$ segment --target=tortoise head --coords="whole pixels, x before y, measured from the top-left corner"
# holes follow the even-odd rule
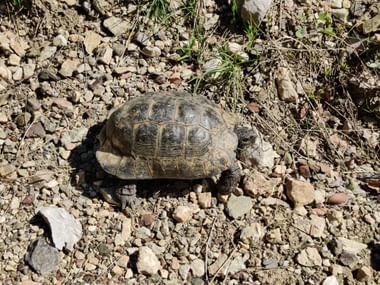
[[[234,132],[237,134],[238,138],[238,148],[241,149],[251,146],[254,146],[258,137],[258,136],[257,132],[253,129],[248,127],[243,126],[239,126],[235,128]]]

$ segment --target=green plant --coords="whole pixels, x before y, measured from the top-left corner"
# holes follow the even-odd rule
[[[17,9],[20,9],[24,7],[24,0],[8,0],[11,5]]]
[[[318,19],[319,22],[322,26],[322,33],[328,36],[332,36],[331,37],[336,35],[335,31],[333,30],[332,23],[332,19],[330,15],[326,12],[323,12],[319,14]]]
[[[237,0],[231,0],[231,10],[234,18],[235,18],[238,12],[238,7]]]
[[[202,61],[202,47],[205,42],[206,38],[201,36],[200,35],[200,40],[196,37],[196,33],[192,33],[189,40],[187,44],[177,50],[177,53],[181,56],[176,60],[181,61],[189,62],[193,61],[198,62]]]
[[[167,0],[152,0],[150,6],[148,10],[148,16],[153,19],[165,22],[170,18],[172,17],[171,9],[170,6],[170,2]]]
[[[234,110],[238,110],[241,106],[245,106],[243,90],[244,90],[244,81],[243,66],[254,63],[256,63],[256,60],[249,60],[245,59],[238,53],[231,53],[225,44],[218,52],[219,56],[219,64],[207,70],[196,79],[194,89],[194,93],[196,93],[202,83],[208,82],[208,83],[212,82],[223,90],[224,90],[226,103]]]
[[[198,16],[198,0],[186,0],[183,2],[182,9],[184,11],[184,15],[187,20],[187,22],[190,22],[193,26]]]
[[[245,33],[248,39],[248,43],[247,46],[248,48],[252,48],[255,40],[259,37],[259,32],[255,25],[251,23],[249,23],[245,25]]]
[[[295,34],[297,38],[299,38],[300,39],[305,37],[306,33],[306,29],[303,27],[298,27]]]

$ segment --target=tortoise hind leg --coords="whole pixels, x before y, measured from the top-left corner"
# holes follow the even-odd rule
[[[220,194],[230,194],[233,190],[236,186],[237,187],[240,181],[242,176],[242,172],[238,163],[235,163],[231,168],[223,172],[222,173],[220,178],[217,184],[217,189]]]

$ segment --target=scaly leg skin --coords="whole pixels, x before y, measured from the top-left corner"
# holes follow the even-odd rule
[[[217,189],[220,194],[229,194],[233,191],[235,187],[237,187],[240,181],[242,176],[242,172],[237,162],[234,166],[222,173],[220,178],[217,184]]]
[[[133,208],[137,201],[136,195],[137,189],[135,184],[131,184],[129,185],[125,185],[117,190],[116,193],[118,198],[119,198],[121,206],[121,210],[123,210],[127,207],[129,207]]]

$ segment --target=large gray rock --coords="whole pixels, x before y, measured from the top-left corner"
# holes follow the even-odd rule
[[[43,239],[39,239],[31,244],[25,256],[25,260],[38,274],[44,275],[56,270],[58,266],[59,258],[57,249],[51,246]]]
[[[241,18],[245,21],[252,24],[259,25],[262,20],[265,16],[272,2],[272,0],[237,0],[238,8]]]
[[[63,208],[51,207],[45,207],[40,210],[39,213],[49,225],[51,230],[52,239],[54,244],[57,249],[62,250],[64,247],[68,250],[72,250],[74,245],[81,239],[82,235],[82,227],[79,221],[78,221],[70,214]]]

